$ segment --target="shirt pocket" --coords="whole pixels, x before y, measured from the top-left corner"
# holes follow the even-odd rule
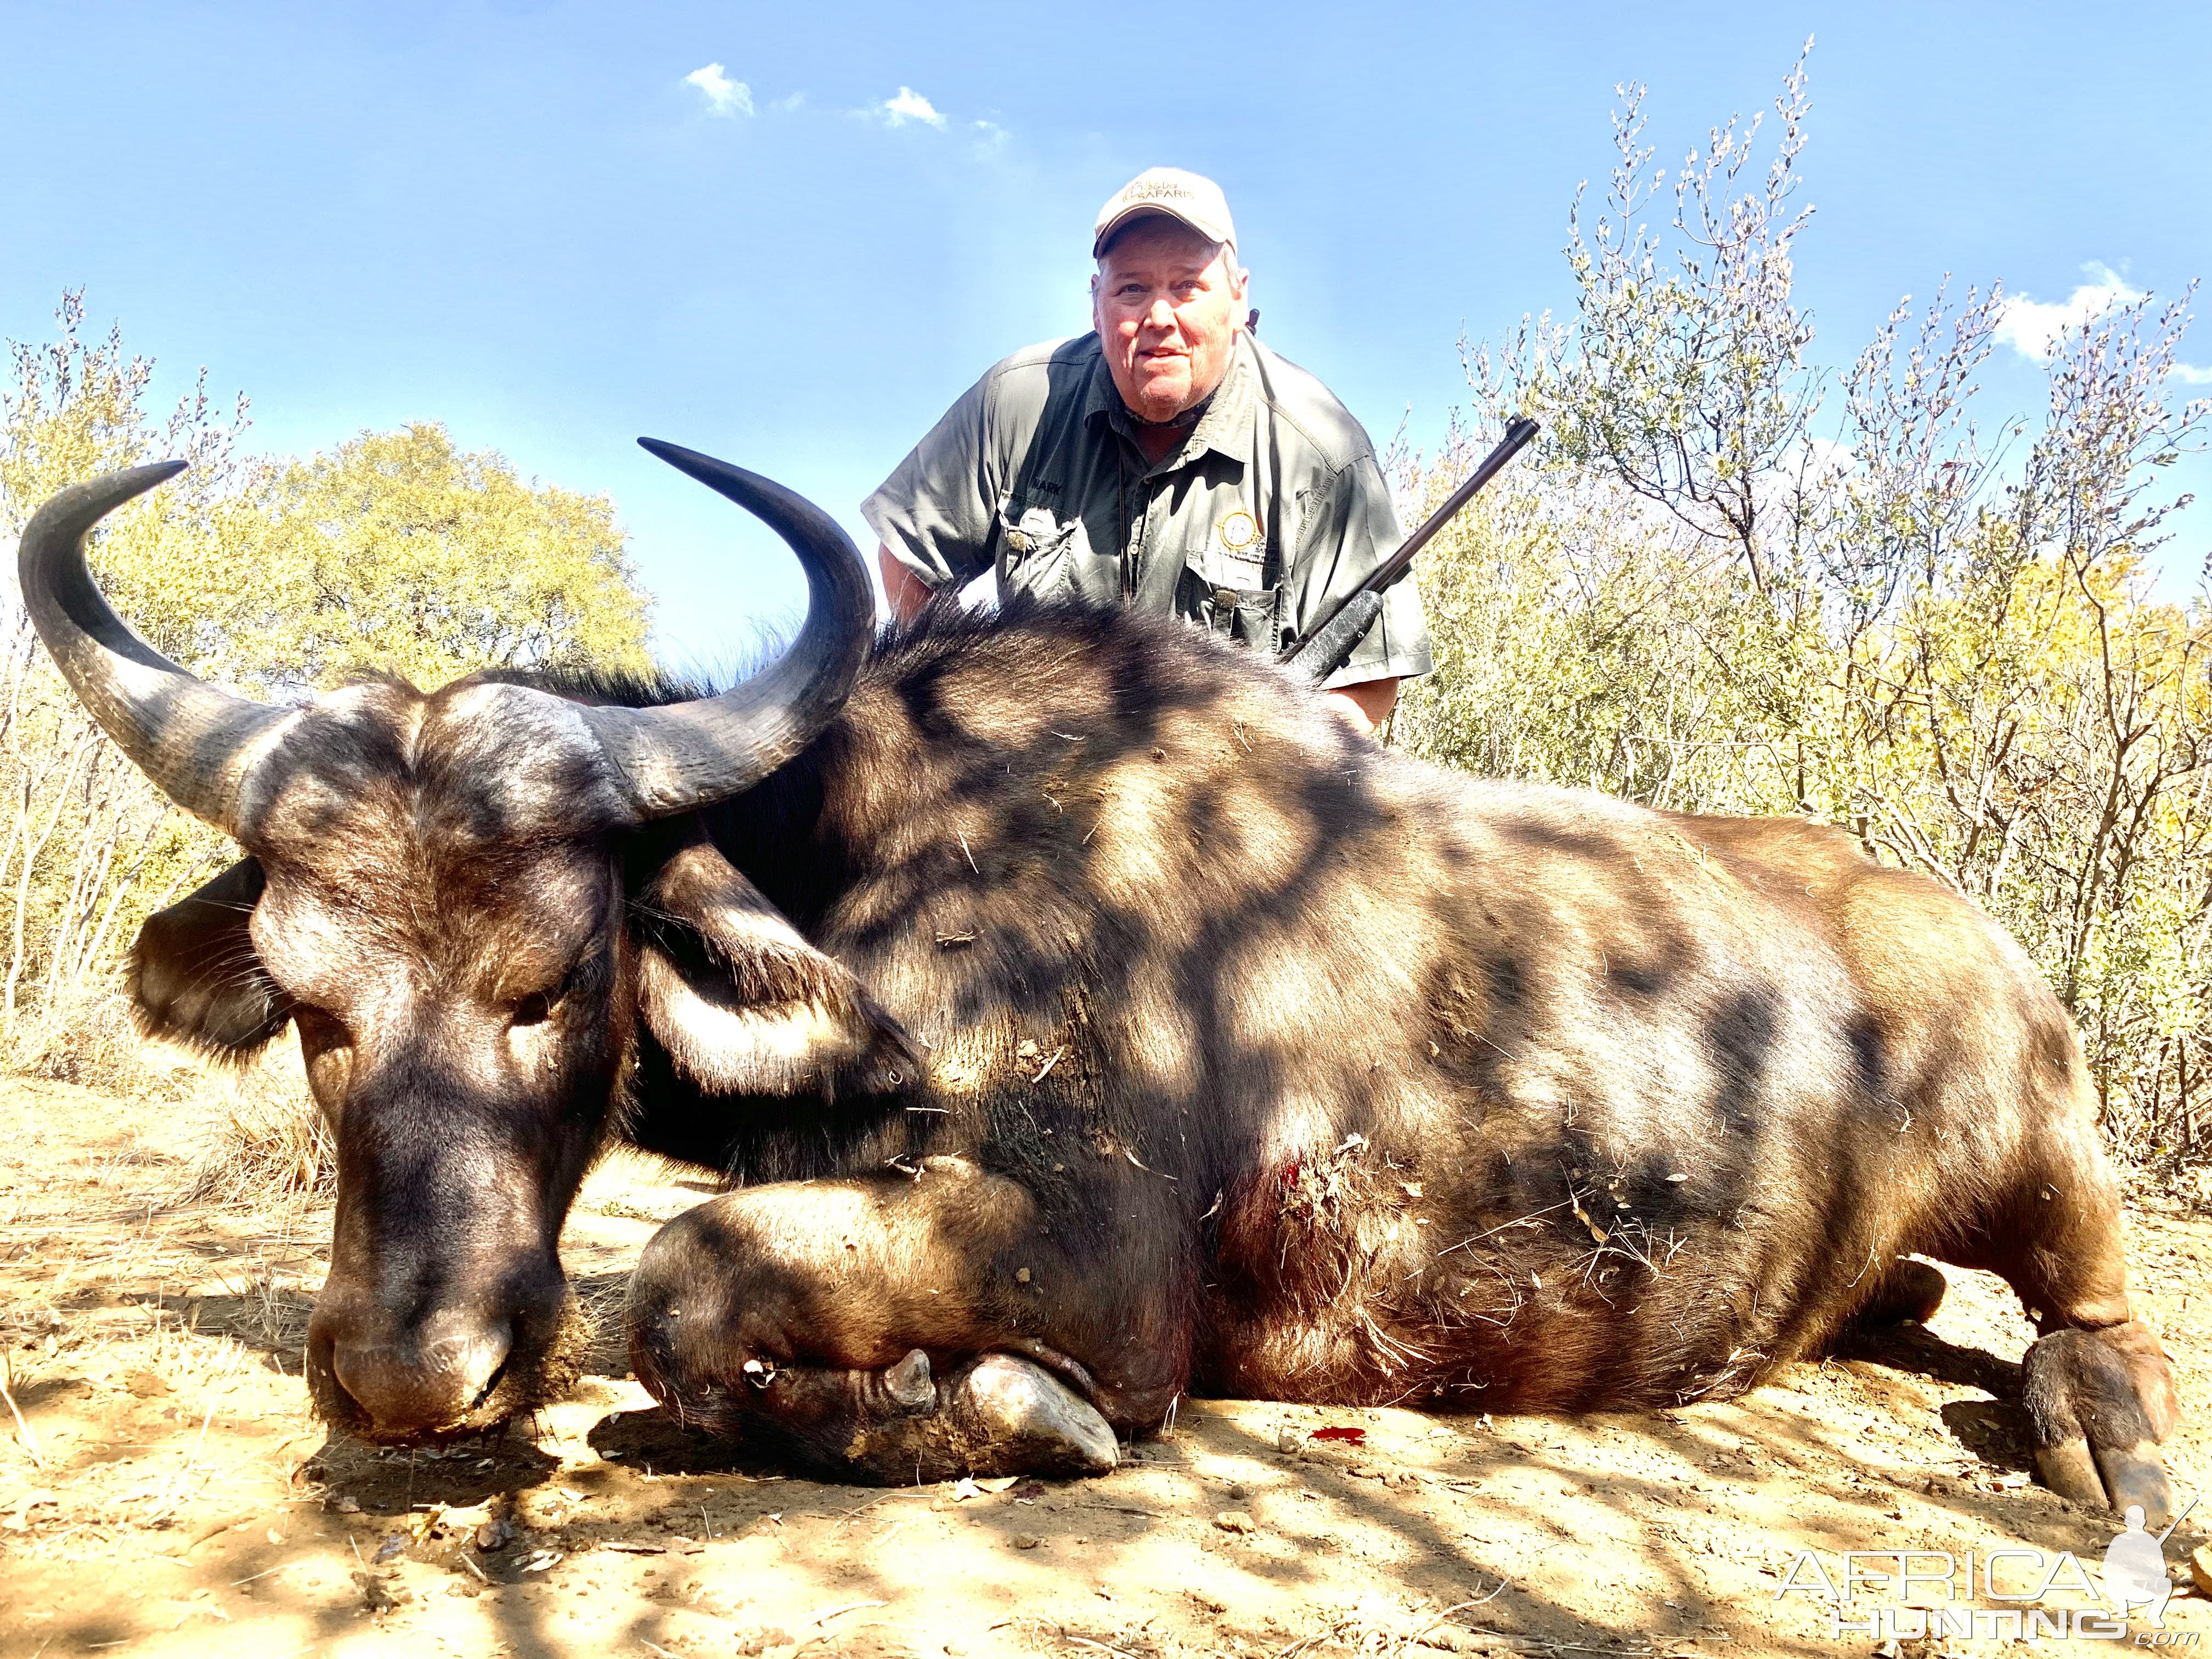
[[[1194,535],[1186,548],[1178,610],[1210,631],[1271,653],[1279,649],[1282,630],[1284,584],[1266,582],[1269,550],[1258,515],[1231,495],[1201,516],[1194,515]]]
[[[1000,526],[1006,552],[1000,573],[1003,593],[1019,593],[1043,604],[1113,605],[1121,597],[1121,564],[1117,556],[1094,552],[1080,518],[1060,521],[1048,507],[1030,506],[1017,514],[1010,502],[1000,510]]]
[[[1201,569],[1187,566],[1182,576],[1184,592],[1179,610],[1210,631],[1271,654],[1279,648],[1282,628],[1283,587],[1280,583],[1265,586],[1243,586],[1211,580]]]

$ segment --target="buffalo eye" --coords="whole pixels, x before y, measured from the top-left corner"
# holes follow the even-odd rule
[[[586,981],[593,958],[587,956],[571,963],[558,981],[515,998],[507,1006],[510,1029],[541,1025],[557,1013],[579,981]]]
[[[514,1002],[509,1010],[510,1024],[514,1027],[533,1026],[544,1023],[561,1006],[575,981],[581,967],[580,963],[571,967],[560,981],[526,994]]]
[[[510,1016],[510,1024],[517,1027],[532,1026],[541,1024],[549,1018],[558,995],[557,991],[551,993],[542,991],[531,993],[520,1000],[513,1007]]]

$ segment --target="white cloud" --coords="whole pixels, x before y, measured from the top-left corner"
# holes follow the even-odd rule
[[[1839,441],[1818,435],[1808,434],[1802,441],[1806,453],[1806,471],[1809,477],[1833,482],[1856,470],[1858,462],[1849,447]]]
[[[896,96],[887,100],[879,107],[888,125],[894,127],[902,125],[910,120],[921,122],[941,129],[946,125],[946,118],[937,110],[928,99],[902,85]]]
[[[2049,361],[2063,331],[2081,326],[2117,305],[2130,303],[2144,297],[2116,272],[2097,261],[2083,267],[2092,281],[2077,287],[2064,302],[2036,302],[2024,292],[2004,300],[1995,330],[1996,338],[2039,362]]]
[[[2008,298],[2002,303],[1995,331],[1996,338],[2041,364],[2049,362],[2064,331],[2082,326],[2115,307],[2136,301],[2146,296],[2109,267],[2094,260],[2082,268],[2091,281],[2077,287],[2064,302],[2037,302],[2024,293]],[[2169,365],[2168,378],[2185,385],[2212,385],[2212,369],[2177,362]]]
[[[772,109],[781,112],[794,111],[805,104],[805,94],[802,91],[793,93],[775,100],[769,106]]]
[[[699,88],[707,99],[710,112],[716,115],[755,114],[755,107],[750,90],[747,83],[732,81],[726,74],[724,65],[718,62],[707,64],[684,77],[685,82]]]

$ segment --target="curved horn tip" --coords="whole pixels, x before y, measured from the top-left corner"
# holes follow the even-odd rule
[[[712,461],[712,458],[684,447],[652,437],[640,436],[635,440],[639,446],[654,457],[680,470],[688,470],[685,463]]]
[[[793,513],[818,520],[842,542],[850,538],[817,508],[785,485],[719,458],[659,440],[640,437],[637,441],[647,452],[695,480],[775,526],[781,514]]]
[[[640,436],[636,442],[647,452],[696,481],[726,495],[732,483],[749,490],[760,483],[770,482],[719,458],[660,440]]]
[[[77,545],[99,521],[126,502],[149,491],[188,468],[189,462],[171,459],[99,475],[64,487],[46,500],[24,527],[20,539],[19,569],[27,573],[35,566],[43,567]]]
[[[190,462],[175,459],[118,471],[88,479],[57,495],[57,501],[65,497],[88,498],[97,501],[101,517],[121,504],[150,490],[189,469]]]

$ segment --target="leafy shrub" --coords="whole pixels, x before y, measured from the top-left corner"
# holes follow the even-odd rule
[[[1543,420],[1547,434],[1425,556],[1421,578],[1438,647],[1438,672],[1407,689],[1394,736],[1421,754],[1482,772],[1582,785],[1684,811],[1802,814],[1848,828],[1871,857],[1923,871],[1989,909],[2039,962],[2080,1024],[2114,1146],[2131,1160],[2169,1164],[2212,1152],[2212,602],[2160,603],[2146,574],[2182,498],[2164,486],[2165,468],[2202,441],[2212,405],[2171,397],[2188,303],[2125,295],[2052,341],[2040,416],[1978,426],[1978,376],[2008,313],[2001,289],[1897,312],[1838,376],[1808,362],[1814,330],[1792,298],[1794,244],[1811,210],[1794,207],[1808,106],[1802,62],[1777,101],[1782,136],[1763,173],[1749,167],[1757,122],[1720,128],[1666,191],[1642,135],[1638,88],[1625,88],[1608,199],[1593,222],[1577,202],[1567,252],[1581,297],[1571,319],[1527,319],[1510,340],[1464,351],[1474,402],[1443,454],[1405,465],[1401,483],[1416,503],[1438,501],[1516,410]],[[1643,216],[1671,194],[1671,238],[1648,230]]]

